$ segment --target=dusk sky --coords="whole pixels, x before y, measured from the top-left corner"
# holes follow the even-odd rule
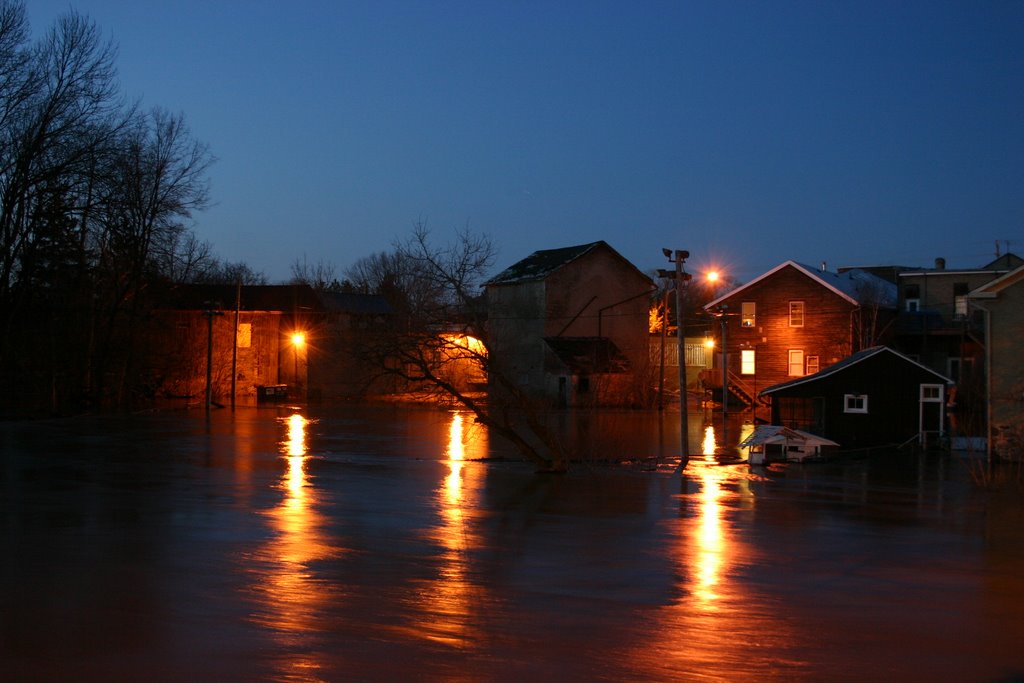
[[[219,159],[210,172],[214,207],[195,216],[194,231],[225,260],[246,262],[274,282],[286,280],[296,259],[332,263],[340,273],[358,258],[384,250],[423,220],[442,243],[464,226],[491,236],[500,250],[496,271],[537,250],[604,239],[644,271],[666,266],[661,247],[689,249],[691,271],[717,265],[744,282],[788,259],[832,266],[886,263],[925,267],[942,255],[950,267],[978,266],[994,258],[998,246],[1024,255],[1024,2],[829,2],[617,2],[589,1],[511,2],[325,2],[33,0],[26,5],[35,37],[70,7],[89,17],[119,46],[118,68],[125,95],[184,114],[194,135]]]

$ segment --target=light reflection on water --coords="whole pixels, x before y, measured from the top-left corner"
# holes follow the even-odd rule
[[[408,625],[407,632],[412,636],[457,648],[471,645],[479,639],[479,612],[489,601],[486,592],[471,574],[472,551],[484,542],[474,527],[471,512],[478,503],[482,472],[480,463],[466,462],[486,457],[488,446],[487,432],[465,414],[457,411],[450,414],[446,455],[447,474],[435,492],[439,523],[425,532],[426,537],[438,546],[434,577],[417,580],[411,590],[411,599],[416,615],[415,623]]]
[[[328,604],[337,609],[341,596],[337,585],[318,577],[313,562],[337,556],[339,551],[325,531],[325,517],[318,512],[319,495],[306,469],[310,458],[307,448],[307,430],[311,422],[298,412],[280,420],[288,430],[280,448],[287,466],[278,485],[285,495],[277,506],[265,512],[273,535],[254,553],[250,569],[256,576],[255,591],[260,597],[261,608],[252,616],[256,622],[273,630],[283,643],[302,642],[304,635],[318,631],[322,626],[322,616]],[[279,663],[281,677],[308,680],[321,666],[313,655],[283,658]]]
[[[896,453],[842,463],[754,468],[736,462],[704,420],[690,426],[694,456],[682,473],[642,469],[619,461],[676,453],[678,425],[671,415],[661,439],[658,416],[619,414],[592,420],[585,435],[595,457],[561,476],[537,476],[522,462],[477,459],[503,452],[467,414],[347,407],[278,416],[277,409],[216,415],[208,422],[177,415],[133,416],[130,422],[76,422],[0,427],[6,455],[0,480],[0,567],[8,578],[0,587],[0,659],[10,680],[120,680],[162,670],[172,680],[691,680],[1007,680],[1024,671],[1019,645],[1024,617],[1024,549],[1020,490],[986,491],[973,486],[955,457]],[[730,441],[742,435],[739,423],[728,425]]]

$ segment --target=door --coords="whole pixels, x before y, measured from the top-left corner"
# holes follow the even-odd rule
[[[919,415],[919,442],[928,446],[932,439],[942,436],[944,432],[944,384],[920,384]]]

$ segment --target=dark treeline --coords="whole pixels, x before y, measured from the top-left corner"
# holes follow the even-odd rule
[[[182,116],[159,108],[144,109],[121,94],[116,78],[116,50],[89,19],[70,11],[34,40],[31,36],[23,3],[0,0],[0,311],[0,381],[4,387],[2,408],[6,414],[36,411],[67,413],[99,407],[125,407],[147,394],[145,321],[154,294],[168,283],[254,277],[243,265],[222,263],[212,256],[209,245],[196,239],[188,225],[191,215],[210,201],[206,172],[213,160],[206,146],[193,139]]]

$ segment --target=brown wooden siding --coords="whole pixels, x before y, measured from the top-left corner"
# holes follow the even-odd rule
[[[803,350],[805,367],[807,356],[819,356],[819,369],[823,369],[854,352],[852,334],[854,305],[847,300],[793,267],[789,266],[725,300],[730,314],[728,318],[728,346],[730,371],[740,375],[740,352],[745,349],[755,350],[756,375],[744,377],[758,390],[792,379],[788,373],[789,349]],[[754,301],[757,306],[755,326],[746,328],[741,327],[739,313],[743,301]],[[804,323],[802,327],[790,327],[790,301],[804,301]]]

